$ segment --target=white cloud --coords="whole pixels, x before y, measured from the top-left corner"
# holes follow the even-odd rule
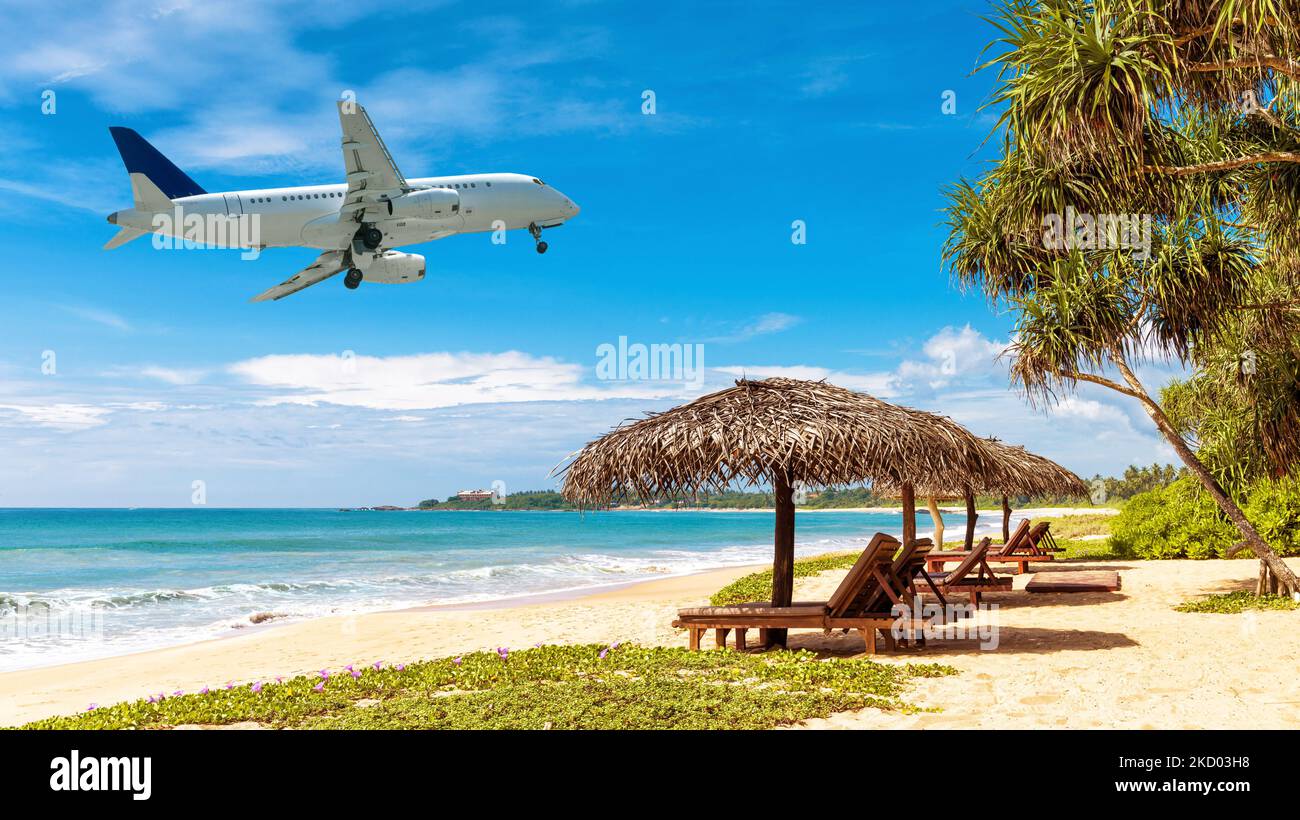
[[[183,385],[194,384],[202,380],[207,371],[200,369],[184,369],[170,368],[154,365],[144,365],[138,371],[141,376],[162,381],[174,385]]]
[[[388,410],[409,410],[439,408],[468,404],[556,401],[578,401],[619,398],[651,399],[683,394],[683,385],[666,382],[583,382],[591,368],[513,351],[502,353],[432,353],[388,357],[305,354],[271,355],[237,362],[227,369],[251,384],[274,389],[260,404],[330,404]]]
[[[112,410],[106,407],[85,404],[56,403],[41,405],[0,404],[0,411],[9,411],[9,419],[0,413],[0,424],[13,427],[15,421],[25,421],[44,426],[62,429],[79,429],[101,425],[105,423]],[[13,419],[13,414],[17,415],[20,419]]]

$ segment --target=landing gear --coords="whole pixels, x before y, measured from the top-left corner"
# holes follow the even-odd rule
[[[367,227],[362,232],[362,241],[366,248],[373,250],[377,249],[383,241],[383,235],[382,231],[374,227]]]
[[[355,290],[360,284],[363,278],[363,272],[355,268],[351,268],[345,275],[344,284],[346,288]]]
[[[536,242],[536,249],[539,254],[544,254],[548,248],[548,244],[541,240],[541,233],[542,229],[534,223],[530,223],[528,230]]]

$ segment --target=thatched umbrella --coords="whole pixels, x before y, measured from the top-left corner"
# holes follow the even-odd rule
[[[616,428],[578,451],[564,469],[563,495],[578,506],[604,506],[615,500],[681,498],[742,483],[771,485],[776,504],[772,604],[789,605],[793,587],[794,513],[793,489],[796,485],[827,486],[882,483],[900,487],[904,504],[904,540],[915,539],[915,485],[933,486],[1010,480],[981,440],[946,417],[886,403],[871,396],[821,382],[774,378],[762,380],[737,379],[735,386]],[[784,631],[770,631],[771,641],[784,643]]]
[[[967,520],[965,548],[972,549],[976,519],[975,495],[1002,495],[1002,526],[1004,543],[1010,537],[1010,496],[1031,496],[1054,495],[1076,496],[1087,495],[1089,489],[1078,476],[1050,459],[1026,450],[1023,446],[1010,445],[993,438],[981,440],[990,458],[999,464],[999,469],[989,472],[984,480],[976,479],[964,485],[954,481],[932,486],[918,485],[914,488],[916,493],[929,498],[932,517],[936,517],[937,530],[943,531],[934,502],[941,499],[963,499],[966,506]],[[902,495],[899,485],[881,485],[874,488],[880,495]]]

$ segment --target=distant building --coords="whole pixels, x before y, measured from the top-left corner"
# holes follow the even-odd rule
[[[476,490],[462,490],[457,493],[457,499],[464,501],[484,501],[492,498],[494,494],[491,490],[478,489]]]

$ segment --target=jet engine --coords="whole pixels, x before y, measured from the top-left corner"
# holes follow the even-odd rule
[[[362,271],[366,282],[396,284],[421,281],[425,274],[425,257],[418,254],[411,254],[394,251],[386,251],[382,253],[358,255],[354,260],[357,268]]]
[[[413,191],[388,201],[388,212],[391,217],[436,220],[447,219],[459,212],[460,196],[455,190],[443,188],[432,188]]]

